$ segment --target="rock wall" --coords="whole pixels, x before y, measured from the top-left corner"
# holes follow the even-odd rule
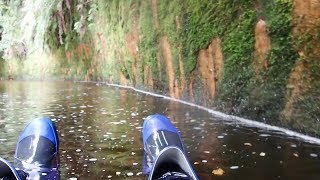
[[[293,19],[294,24],[293,31],[293,35],[299,42],[296,47],[296,48],[299,53],[299,57],[295,64],[295,66],[292,70],[288,81],[286,97],[287,101],[282,113],[286,122],[291,125],[297,127],[305,126],[312,127],[313,131],[318,131],[320,126],[319,123],[319,113],[315,113],[313,109],[318,109],[320,103],[314,103],[319,95],[318,86],[319,83],[320,63],[319,59],[320,55],[320,37],[319,39],[320,31],[320,0],[309,0],[305,1],[301,0],[294,0]],[[305,116],[308,112],[311,116]]]
[[[257,76],[264,70],[268,68],[268,64],[267,55],[271,48],[271,40],[268,34],[267,25],[265,21],[261,19],[257,22],[255,29],[255,58],[253,64],[254,69]]]
[[[217,89],[221,80],[223,69],[223,56],[221,48],[221,40],[218,38],[216,38],[212,40],[207,49],[204,49],[199,51],[198,60],[198,65],[197,70],[199,74],[202,81],[203,91],[202,93],[204,97],[203,99],[212,99],[216,98]]]
[[[135,1],[119,0],[111,0],[107,2],[103,0],[81,1],[60,0],[53,4],[49,23],[44,37],[48,51],[54,58],[54,70],[46,71],[48,76],[71,80],[102,81],[132,86],[192,102],[232,114],[297,130],[314,135],[320,135],[320,115],[317,110],[320,106],[318,98],[320,94],[320,66],[319,62],[320,52],[320,0],[273,0],[266,2],[258,0],[254,1],[234,1],[230,0],[220,1],[178,0],[139,0]],[[18,72],[22,67],[24,74],[33,71],[25,67],[29,64],[40,64],[37,59],[28,59],[29,53],[26,49],[27,61],[15,60],[9,62],[1,61],[4,66],[0,75],[21,78]]]

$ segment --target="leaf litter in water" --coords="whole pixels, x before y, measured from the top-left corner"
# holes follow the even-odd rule
[[[311,153],[310,156],[313,157],[318,157],[318,155],[314,153]]]
[[[219,168],[214,170],[213,169],[212,174],[219,176],[223,175],[225,173],[223,169]]]
[[[238,166],[231,166],[230,169],[238,169],[240,167]]]
[[[263,157],[267,154],[263,152],[262,151],[259,155]]]

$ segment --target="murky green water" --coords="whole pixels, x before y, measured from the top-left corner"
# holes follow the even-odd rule
[[[48,116],[56,123],[60,140],[61,179],[75,178],[82,179],[145,179],[141,172],[142,168],[142,139],[141,134],[143,118],[154,113],[160,113],[168,116],[181,132],[187,154],[197,173],[201,179],[320,179],[320,145],[311,144],[277,131],[269,131],[253,127],[249,127],[235,122],[224,121],[211,115],[205,111],[161,98],[154,97],[129,90],[98,85],[91,83],[50,82],[7,82],[0,81],[0,156],[12,161],[16,142],[19,134],[29,120],[42,116]],[[212,175],[212,170],[220,168],[226,172],[221,176]]]

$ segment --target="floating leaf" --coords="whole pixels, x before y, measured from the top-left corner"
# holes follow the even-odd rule
[[[264,156],[267,154],[263,152],[262,151],[259,155],[263,157]]]
[[[131,172],[128,172],[127,175],[128,176],[132,176],[135,175]]]
[[[298,147],[297,146],[296,144],[291,144],[290,146],[294,148]]]
[[[238,169],[240,167],[238,166],[231,166],[230,169]]]
[[[318,157],[318,155],[314,153],[311,153],[310,156],[313,157]]]
[[[219,168],[214,170],[213,169],[212,174],[220,176],[224,174],[225,173],[223,169]]]

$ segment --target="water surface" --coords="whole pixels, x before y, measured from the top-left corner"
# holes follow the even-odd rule
[[[320,179],[320,146],[295,137],[289,136],[281,132],[252,127],[236,122],[223,120],[205,111],[166,99],[143,94],[131,90],[106,86],[94,83],[48,82],[30,82],[0,81],[0,156],[12,161],[16,142],[20,132],[29,121],[40,116],[48,116],[56,123],[60,140],[61,179],[146,179],[142,174],[142,139],[141,134],[143,119],[151,114],[160,113],[168,116],[180,131],[187,154],[198,175],[202,179]],[[225,171],[224,175],[220,176],[214,175],[212,171],[219,168]]]

